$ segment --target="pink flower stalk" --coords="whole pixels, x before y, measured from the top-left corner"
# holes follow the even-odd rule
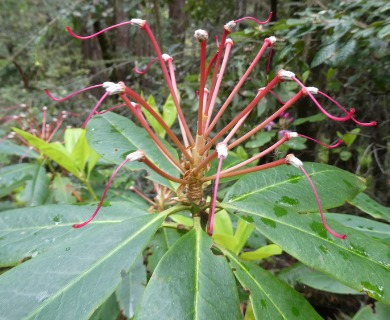
[[[73,228],[79,228],[83,227],[91,222],[96,216],[100,210],[103,204],[104,200],[111,185],[115,177],[118,173],[120,169],[130,161],[139,161],[146,156],[144,154],[142,151],[137,151],[128,155],[122,163],[115,169],[108,182],[105,188],[100,201],[97,207],[92,215],[85,221],[81,223],[73,225]]]
[[[141,161],[151,170],[171,181],[178,183],[177,196],[171,201],[172,194],[156,187],[156,191],[161,197],[159,201],[146,200],[156,208],[161,209],[177,201],[199,209],[203,212],[209,206],[207,231],[209,235],[213,234],[215,212],[217,205],[217,196],[220,179],[242,175],[282,165],[291,164],[299,168],[308,180],[316,199],[324,226],[332,234],[341,239],[346,237],[331,230],[325,221],[320,200],[314,185],[301,162],[291,155],[275,161],[245,168],[243,167],[266,156],[291,139],[299,136],[313,141],[327,148],[334,148],[340,145],[341,140],[330,146],[307,136],[285,130],[282,137],[278,141],[249,159],[229,168],[222,170],[223,160],[227,157],[227,153],[260,131],[272,129],[277,118],[287,124],[294,120],[287,111],[307,94],[319,109],[329,118],[336,121],[344,121],[351,120],[362,125],[366,125],[354,119],[354,109],[347,111],[331,98],[306,86],[290,71],[280,70],[272,80],[264,87],[260,88],[253,100],[228,122],[220,131],[212,133],[214,129],[226,110],[237,95],[265,53],[269,51],[270,55],[267,65],[267,73],[270,66],[270,59],[276,38],[272,37],[266,38],[247,69],[223,102],[217,106],[217,100],[229,60],[233,41],[226,37],[233,32],[237,23],[248,20],[261,24],[267,23],[271,17],[271,13],[264,23],[250,16],[228,22],[224,27],[220,41],[217,40],[218,51],[207,61],[207,47],[208,33],[204,30],[195,30],[195,36],[199,44],[199,79],[197,125],[196,130],[190,130],[180,104],[180,95],[176,82],[175,70],[172,57],[162,52],[146,20],[136,19],[114,25],[89,36],[78,36],[67,26],[67,31],[77,39],[86,40],[117,27],[128,25],[138,26],[147,36],[155,52],[156,58],[149,63],[143,71],[136,69],[139,74],[145,73],[153,63],[158,61],[167,87],[176,107],[181,136],[177,136],[160,115],[138,94],[123,82],[115,83],[108,82],[80,90],[62,99],[55,98],[47,91],[48,96],[56,101],[62,101],[86,90],[102,86],[106,91],[90,113],[83,126],[84,127],[94,114],[106,112],[97,111],[108,95],[118,94],[123,103],[107,110],[111,111],[126,105],[163,155],[180,174],[179,178],[168,174],[151,161],[142,153],[136,157],[131,154],[117,167],[107,183],[100,202],[91,217],[83,223],[74,225],[75,228],[80,228],[92,221],[99,211],[110,186],[118,171],[129,161]],[[280,108],[247,132],[238,136],[245,120],[263,98],[269,94],[274,95],[281,104]],[[147,111],[165,131],[171,142],[181,152],[181,160],[177,159],[161,141],[143,116]],[[273,91],[277,85],[283,85],[283,81],[295,81],[302,88],[285,103]],[[312,95],[321,94],[339,107],[345,115],[340,118],[328,113]],[[216,181],[211,201],[207,203],[203,195],[204,187],[212,181]],[[208,174],[212,161],[217,158],[218,163],[216,175]],[[132,190],[144,198],[138,189]]]
[[[316,199],[321,218],[323,224],[327,231],[336,237],[343,240],[347,238],[347,236],[336,232],[329,227],[325,219],[323,211],[322,206],[318,193],[314,184],[306,170],[304,169],[303,164],[299,159],[294,156],[295,155],[289,154],[286,158],[287,163],[292,165],[297,168],[300,169],[305,176],[309,183],[312,189]]]

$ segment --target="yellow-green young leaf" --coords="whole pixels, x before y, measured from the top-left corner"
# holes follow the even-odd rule
[[[171,220],[172,219],[175,222],[183,225],[192,227],[193,225],[193,219],[189,216],[188,212],[184,212],[181,214],[173,214],[169,216]],[[188,215],[183,215],[186,214]]]
[[[143,114],[144,112],[145,117],[150,125],[154,130],[158,136],[164,138],[166,133],[165,132],[162,126],[158,122],[148,111],[143,108],[142,109]],[[147,102],[156,113],[161,116],[161,115],[156,104],[154,97],[152,95],[148,97]]]
[[[172,95],[169,95],[164,105],[163,106],[163,113],[162,117],[165,122],[169,128],[173,125],[177,117],[177,111],[173,100]],[[165,133],[164,131],[164,135],[165,137]]]
[[[58,142],[51,143],[47,143],[47,142],[29,133],[24,131],[17,128],[12,128],[16,133],[21,136],[32,146],[37,149],[43,154],[60,165],[62,167],[74,175],[79,178],[81,173],[76,164],[71,157],[71,156],[64,146]]]
[[[233,251],[234,253],[238,255],[238,254],[242,249],[246,243],[253,231],[255,227],[254,224],[240,218],[237,225],[236,231],[234,236],[236,239],[235,244],[236,242],[236,245]]]
[[[217,234],[224,234],[233,236],[234,234],[233,227],[229,214],[225,211],[227,210],[219,210],[215,215],[215,220],[214,233],[213,237]]]
[[[232,235],[224,234],[213,234],[213,238],[216,244],[221,245],[222,247],[231,251],[235,251],[237,244],[238,239]]]
[[[73,151],[81,136],[84,134],[85,130],[80,128],[69,128],[65,130],[64,135],[64,145],[67,151],[68,151],[70,155]]]
[[[279,246],[274,244],[270,244],[253,251],[247,252],[242,253],[240,256],[241,259],[249,261],[254,261],[259,260],[270,257],[270,256],[277,255],[281,254],[283,251]]]

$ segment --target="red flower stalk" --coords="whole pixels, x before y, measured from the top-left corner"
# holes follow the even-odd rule
[[[347,237],[346,235],[340,234],[331,229],[328,225],[325,219],[323,211],[322,206],[318,193],[314,184],[306,170],[304,169],[303,164],[299,159],[294,156],[295,155],[289,154],[286,158],[287,163],[292,165],[297,168],[300,169],[305,176],[309,183],[312,189],[316,199],[321,218],[323,224],[327,231],[336,237],[340,239],[346,239]]]
[[[265,23],[249,16],[228,22],[224,27],[218,46],[218,50],[206,64],[208,32],[201,30],[195,31],[195,36],[199,43],[200,66],[198,100],[197,127],[193,134],[189,128],[180,104],[180,96],[178,91],[172,57],[162,52],[146,20],[134,19],[109,27],[89,36],[78,36],[68,27],[68,32],[77,39],[89,39],[114,28],[126,25],[135,25],[145,32],[153,47],[157,57],[149,63],[143,71],[135,69],[137,73],[144,74],[154,62],[158,61],[165,81],[176,107],[181,133],[181,140],[165,122],[163,118],[138,94],[121,82],[116,84],[109,82],[83,89],[62,99],[55,98],[47,91],[48,96],[56,101],[62,101],[86,90],[98,87],[104,87],[106,91],[86,119],[83,128],[95,113],[101,114],[108,111],[98,112],[97,110],[108,95],[118,94],[124,103],[107,110],[111,111],[126,105],[163,155],[180,174],[179,178],[168,174],[151,161],[141,152],[136,159],[129,155],[117,168],[109,180],[96,210],[88,220],[73,227],[78,228],[91,222],[100,209],[112,182],[120,169],[129,161],[136,160],[142,162],[151,170],[169,180],[181,184],[177,190],[177,198],[170,200],[164,199],[164,205],[148,200],[152,205],[160,209],[177,201],[193,206],[205,208],[207,204],[203,196],[203,188],[211,181],[216,181],[210,205],[207,232],[212,236],[217,202],[217,196],[220,179],[255,172],[282,165],[291,164],[299,168],[308,180],[316,199],[324,226],[332,234],[341,239],[346,238],[331,229],[326,223],[317,191],[312,181],[299,160],[291,155],[279,160],[247,168],[243,167],[266,156],[291,139],[299,136],[315,142],[327,148],[334,148],[342,144],[341,140],[332,145],[326,144],[295,132],[284,131],[284,135],[276,142],[252,157],[232,167],[222,170],[223,161],[227,156],[227,152],[245,141],[258,132],[271,126],[278,117],[288,124],[291,120],[286,111],[307,94],[319,109],[329,118],[336,121],[346,121],[350,119],[361,125],[372,125],[359,122],[353,117],[355,109],[348,111],[342,107],[333,99],[311,87],[307,87],[290,71],[280,70],[275,77],[265,87],[261,88],[251,102],[236,115],[219,132],[211,133],[228,107],[237,95],[264,54],[270,47],[267,71],[269,71],[273,48],[276,38],[272,36],[266,39],[243,75],[220,106],[215,106],[234,42],[226,37],[232,32],[237,23],[248,20],[261,24],[267,23],[271,17],[271,13]],[[241,136],[230,142],[239,131],[248,116],[263,98],[269,93],[275,96],[282,105],[279,109]],[[162,127],[181,154],[181,160],[177,159],[160,140],[145,118],[143,112],[148,112]],[[301,89],[285,103],[273,91],[276,86],[288,80],[297,82]],[[345,116],[337,117],[328,113],[313,96],[318,93],[328,99],[342,110]],[[211,162],[218,157],[217,173],[213,175],[208,175]],[[214,109],[219,109],[214,116]],[[141,195],[139,191],[133,190]]]

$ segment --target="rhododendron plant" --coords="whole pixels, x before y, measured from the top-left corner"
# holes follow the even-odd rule
[[[354,118],[355,109],[346,110],[336,101],[314,87],[305,86],[292,71],[281,70],[265,87],[260,88],[255,98],[223,128],[217,132],[212,131],[226,110],[264,54],[277,41],[275,37],[266,38],[255,58],[222,105],[216,108],[216,102],[233,44],[232,40],[227,37],[239,22],[246,20],[252,20],[259,24],[266,24],[271,19],[271,14],[265,22],[261,22],[254,18],[247,17],[227,23],[218,46],[218,50],[207,65],[207,47],[208,33],[204,30],[196,30],[194,35],[199,44],[200,68],[198,98],[197,127],[194,135],[190,130],[188,123],[180,104],[180,94],[177,86],[172,56],[162,53],[153,33],[146,20],[135,19],[109,27],[90,36],[78,36],[67,26],[67,31],[76,39],[87,40],[114,28],[129,25],[137,26],[146,33],[154,48],[157,57],[150,62],[144,71],[134,70],[141,74],[145,73],[154,61],[159,61],[165,80],[176,107],[181,133],[181,138],[175,134],[162,118],[146,101],[123,82],[116,83],[108,82],[82,89],[63,98],[56,98],[46,89],[47,94],[52,100],[60,102],[86,90],[102,87],[106,91],[89,114],[83,126],[83,129],[109,95],[118,95],[124,103],[120,106],[127,106],[154,142],[163,156],[167,158],[182,177],[177,178],[166,173],[153,164],[141,150],[128,155],[114,172],[107,185],[97,209],[87,221],[73,226],[78,229],[93,220],[100,208],[115,175],[129,161],[141,161],[158,174],[169,180],[180,184],[177,190],[178,202],[203,208],[207,205],[203,193],[205,185],[210,181],[216,181],[208,214],[208,234],[212,236],[219,183],[221,178],[237,176],[278,166],[292,164],[303,172],[313,190],[324,227],[335,237],[344,239],[347,237],[334,231],[326,224],[320,199],[313,182],[305,170],[302,162],[291,154],[282,159],[273,162],[244,169],[239,169],[265,156],[287,141],[298,136],[312,140],[327,148],[334,148],[340,145],[342,140],[333,145],[327,145],[310,137],[297,133],[287,131],[280,140],[262,152],[231,168],[222,170],[223,160],[228,156],[228,151],[239,145],[260,130],[269,129],[275,119],[279,117],[288,122],[293,120],[286,111],[302,98],[308,96],[322,113],[331,120],[342,122],[350,120],[361,126],[374,126],[376,122],[362,123]],[[247,133],[231,142],[247,117],[260,101],[269,93],[275,96],[283,106]],[[180,162],[160,140],[142,114],[145,109],[164,129],[174,145],[182,155]],[[272,90],[283,81],[295,81],[302,89],[286,102],[281,101]],[[336,116],[329,113],[317,100],[314,95],[322,95],[338,107],[344,115]],[[211,163],[216,157],[218,162],[216,175],[208,175]]]
[[[240,101],[240,95],[249,81],[256,83],[251,74],[263,60],[267,74],[272,68],[270,56],[277,40],[274,36],[266,37],[246,69],[227,93],[225,83],[234,52],[232,39],[228,38],[242,20],[263,25],[271,20],[271,15],[263,22],[249,16],[226,23],[216,46],[208,44],[208,32],[201,29],[194,31],[199,58],[198,87],[193,101],[185,103],[172,56],[162,52],[147,21],[135,18],[112,26],[91,35],[78,35],[68,26],[67,32],[76,39],[85,41],[116,28],[136,27],[145,34],[154,50],[153,57],[144,69],[134,68],[139,77],[160,67],[165,86],[160,91],[168,96],[160,109],[152,96],[145,98],[145,92],[138,92],[123,81],[98,83],[60,98],[51,90],[45,92],[51,100],[60,103],[88,90],[101,90],[102,94],[87,116],[81,129],[92,148],[108,163],[117,165],[103,190],[98,204],[51,206],[13,210],[2,213],[5,237],[0,244],[2,266],[18,266],[0,276],[0,288],[9,288],[3,295],[0,289],[0,310],[9,309],[13,319],[38,318],[88,319],[93,316],[100,317],[119,305],[116,317],[136,319],[318,319],[322,318],[308,301],[283,280],[297,275],[310,274],[325,279],[343,293],[365,294],[379,301],[390,303],[390,255],[388,246],[371,235],[378,225],[366,230],[361,226],[371,222],[367,219],[327,211],[354,199],[365,187],[364,181],[351,173],[329,165],[302,161],[292,153],[279,157],[278,148],[286,150],[293,139],[307,139],[318,144],[320,148],[337,148],[343,142],[337,138],[329,144],[292,130],[294,124],[291,109],[306,99],[305,107],[317,110],[326,116],[324,121],[349,122],[363,126],[374,126],[375,122],[361,123],[353,108],[345,108],[324,92],[303,82],[291,71],[280,69],[265,83],[260,83],[247,104]],[[144,183],[143,176],[127,191],[116,188],[115,196],[112,192],[114,178],[125,175],[128,170],[146,170],[150,182]],[[247,153],[239,151],[260,132],[269,135],[275,133],[275,126],[279,132],[277,139]],[[276,275],[264,268],[280,253],[290,256],[287,273]],[[256,117],[256,107],[266,98],[274,99],[279,107],[268,116]],[[287,83],[293,83],[297,91],[284,101],[275,93]],[[131,119],[116,113],[122,108],[131,111]],[[15,242],[20,247],[15,254],[6,249]],[[116,103],[105,108],[113,96]],[[329,105],[336,109],[336,115],[328,109]],[[188,103],[196,112],[188,111]]]

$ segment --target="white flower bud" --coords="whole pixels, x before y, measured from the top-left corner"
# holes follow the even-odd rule
[[[286,132],[286,133],[290,139],[293,138],[294,138],[298,137],[298,133],[296,132]]]
[[[103,86],[109,94],[109,95],[120,94],[125,92],[125,88],[123,84],[119,83],[108,82],[104,82],[103,85]]]
[[[234,45],[234,43],[232,39],[231,38],[227,38],[225,42],[225,47],[227,43],[228,45],[228,43],[232,45]]]
[[[278,74],[280,79],[283,80],[293,80],[293,77],[295,77],[295,74],[292,72],[288,71],[281,69],[283,70],[280,70]]]
[[[135,18],[133,18],[132,20],[131,18],[131,23],[141,28],[144,27],[144,26],[146,22],[146,20],[139,19]]]
[[[307,91],[311,93],[312,94],[318,94],[319,89],[315,87],[306,87],[306,90],[304,91]],[[307,92],[304,93],[307,94]]]
[[[286,163],[287,163],[297,168],[303,167],[303,164],[301,160],[300,160],[292,154],[290,154],[286,156]]]
[[[207,31],[200,29],[199,29],[195,31],[194,36],[198,41],[204,41],[208,40],[208,38],[209,36]]]
[[[174,60],[173,59],[170,55],[164,53],[163,55],[162,53],[162,57],[164,61]]]
[[[138,150],[134,152],[127,155],[126,158],[127,159],[130,161],[138,161],[142,160],[145,156],[144,152],[140,150]]]
[[[222,142],[216,145],[216,151],[218,155],[218,159],[219,158],[223,157],[226,158],[228,154],[227,144]]]
[[[274,44],[277,40],[275,36],[272,36],[267,39],[272,43],[270,44]]]
[[[236,25],[236,22],[234,21],[229,21],[226,25],[225,23],[224,29],[228,31],[229,32],[233,32],[234,29]]]

